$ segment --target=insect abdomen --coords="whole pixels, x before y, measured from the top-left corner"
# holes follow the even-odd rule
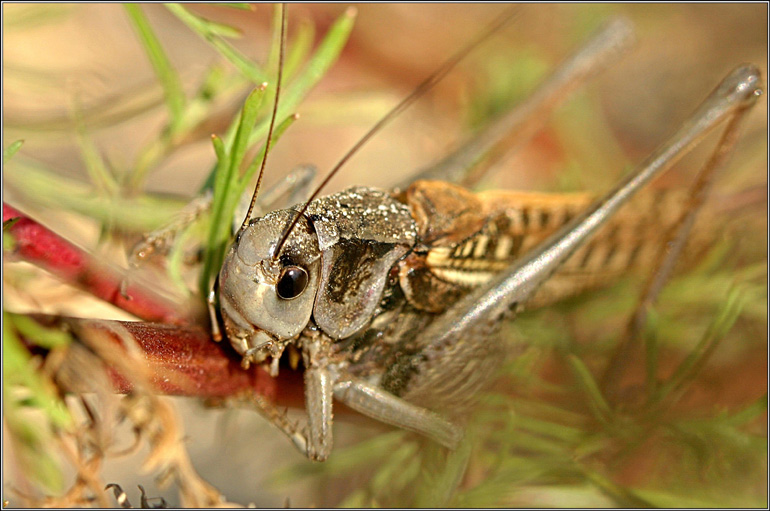
[[[416,308],[430,312],[441,312],[469,290],[486,282],[582,212],[593,201],[589,194],[552,194],[506,191],[485,192],[474,194],[452,184],[422,181],[413,184],[406,196],[421,233],[429,233],[430,243],[401,262],[400,281],[408,300]],[[650,269],[662,244],[683,213],[686,195],[673,191],[655,191],[642,195],[628,205],[587,243],[575,252],[552,278],[546,282],[529,303],[529,307],[542,306],[585,290],[610,283],[630,270]],[[441,206],[446,196],[452,197],[448,202],[459,213],[455,215]]]

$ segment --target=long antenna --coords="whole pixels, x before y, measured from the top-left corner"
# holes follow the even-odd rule
[[[295,225],[304,214],[312,201],[319,195],[321,191],[338,172],[343,165],[374,135],[404,110],[433,87],[469,53],[505,25],[515,15],[515,7],[509,9],[478,36],[443,63],[405,98],[373,126],[342,158],[332,169],[323,180],[288,226],[273,253],[273,257],[276,258]]]
[[[287,8],[286,4],[280,4],[281,10],[281,21],[279,55],[277,80],[275,97],[265,146],[265,150],[262,158],[261,165],[251,202],[241,228],[242,231],[248,227],[250,217],[253,211],[261,184],[266,164],[266,160],[269,153],[273,131],[277,115],[279,98],[281,87],[286,38],[286,32],[287,18],[286,14]]]

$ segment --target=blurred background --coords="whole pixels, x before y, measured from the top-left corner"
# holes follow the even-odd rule
[[[351,184],[386,187],[444,155],[486,121],[516,103],[606,21],[617,14],[629,17],[637,29],[637,44],[628,55],[564,104],[530,145],[505,160],[481,186],[548,191],[602,190],[666,139],[730,70],[742,63],[755,63],[767,79],[767,6],[763,4],[603,5],[521,5],[514,20],[465,60],[433,90],[375,137],[337,176],[325,191],[333,192]],[[73,183],[88,182],[78,130],[84,128],[114,176],[128,176],[145,146],[157,138],[166,118],[162,91],[123,8],[117,5],[3,5],[3,148],[22,138],[25,144],[4,171],[4,199],[82,246],[96,251],[101,227],[49,194],[39,193],[23,176],[26,164],[42,168]],[[380,5],[358,5],[355,26],[338,62],[298,108],[301,117],[274,148],[267,165],[266,184],[274,183],[297,164],[312,163],[324,173],[382,116],[446,58],[469,41],[505,9],[500,5]],[[210,411],[181,398],[175,402],[184,416],[190,454],[198,472],[234,502],[273,506],[334,506],[355,491],[362,478],[328,479],[317,473],[278,487],[270,479],[278,467],[305,462],[283,437],[253,413]],[[766,260],[767,102],[764,95],[747,119],[730,165],[719,175],[710,206],[741,220],[739,252],[745,263]],[[250,87],[245,86],[222,95],[206,120],[151,169],[143,189],[179,204],[196,194],[215,162],[209,135],[224,132]],[[128,316],[24,267],[25,278],[4,278],[4,307],[16,311],[40,311],[77,316],[124,319]],[[161,5],[141,5],[187,92],[193,94],[221,55]],[[710,376],[714,392],[735,406],[766,394],[767,356],[764,330],[756,327],[751,344],[724,362],[725,372]],[[256,4],[250,12],[197,4],[190,11],[240,30],[243,36],[230,42],[249,58],[264,64],[269,47],[272,6]],[[137,502],[136,483],[174,503],[173,491],[154,488],[151,475],[140,473],[140,456],[108,464],[104,472],[105,482],[119,482]],[[316,42],[348,6],[336,5],[291,5],[289,29],[290,38],[300,23],[314,25]],[[676,171],[662,179],[668,187],[685,184],[707,155],[715,137],[677,164]],[[335,421],[335,441],[338,448],[387,429],[378,426]],[[575,497],[522,492],[496,505],[575,505]],[[8,450],[4,450],[3,496],[12,499],[8,486],[17,484]],[[584,495],[588,506],[614,505],[601,492]],[[760,499],[767,473],[755,475],[753,499]],[[624,474],[626,484],[645,482],[644,474]],[[121,248],[109,252],[117,264],[125,264]],[[741,372],[740,382],[727,382],[730,371]]]

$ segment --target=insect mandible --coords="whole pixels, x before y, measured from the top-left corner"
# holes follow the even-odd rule
[[[294,367],[300,354],[304,371],[307,430],[297,427],[265,400],[256,399],[257,405],[311,460],[326,460],[332,451],[332,403],[335,398],[368,417],[428,436],[449,448],[456,447],[464,435],[460,415],[471,407],[477,393],[487,385],[501,363],[515,351],[498,335],[502,320],[511,319],[532,300],[546,301],[599,284],[637,265],[649,264],[648,247],[632,244],[616,213],[643,187],[722,121],[738,119],[761,91],[759,71],[752,66],[739,67],[725,78],[680,130],[602,198],[593,202],[581,194],[556,203],[539,194],[496,192],[476,194],[438,177],[461,183],[469,177],[468,159],[497,143],[506,134],[518,129],[524,138],[534,130],[534,118],[554,107],[555,99],[616,57],[631,38],[631,27],[621,19],[610,24],[548,79],[545,86],[513,114],[506,115],[452,157],[390,191],[358,186],[317,200],[314,193],[306,202],[245,221],[226,256],[218,280],[220,312],[229,342],[243,358],[243,365],[264,364],[274,376],[286,351]],[[452,58],[391,113],[401,109],[452,66]],[[650,201],[637,213],[653,217],[658,213]],[[588,242],[600,238],[606,251],[600,256]],[[482,41],[483,37],[462,50],[457,58]]]

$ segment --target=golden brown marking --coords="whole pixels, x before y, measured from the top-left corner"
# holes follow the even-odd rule
[[[422,226],[422,231],[430,232],[434,240],[426,254],[411,256],[400,264],[407,266],[419,260],[420,272],[400,271],[401,283],[410,302],[417,308],[439,312],[471,288],[484,283],[568,222],[588,206],[592,199],[588,194],[550,194],[509,191],[491,191],[472,194],[449,183],[419,182],[419,192],[411,195],[420,197],[424,223],[440,217],[443,226],[438,230]],[[538,292],[529,307],[541,306],[585,290],[609,283],[628,270],[650,266],[666,232],[682,214],[686,195],[679,191],[658,191],[643,194],[623,208],[590,242],[577,250]],[[455,214],[435,204],[459,206],[460,214]],[[453,218],[461,228],[461,233],[450,233]],[[418,273],[421,286],[427,287],[418,293],[414,290]],[[480,217],[471,216],[470,211],[479,207]],[[451,195],[451,201],[441,198],[444,193]],[[429,207],[424,204],[428,194],[431,201]],[[478,226],[474,232],[468,227],[472,224]]]

